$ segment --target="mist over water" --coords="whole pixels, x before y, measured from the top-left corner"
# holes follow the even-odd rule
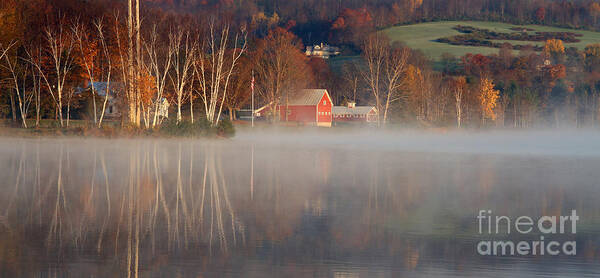
[[[566,130],[562,131],[417,132],[341,132],[315,130],[308,132],[241,132],[231,140],[144,139],[140,140],[0,138],[0,277],[283,277],[596,277],[600,275],[598,239],[600,235],[600,133],[596,131]],[[575,209],[580,217],[576,234],[565,236],[577,242],[577,256],[523,256],[487,257],[478,255],[475,244],[483,237],[478,233],[477,212],[484,209],[497,215],[518,216],[567,215]],[[512,240],[535,239],[540,236],[513,234],[500,236]]]

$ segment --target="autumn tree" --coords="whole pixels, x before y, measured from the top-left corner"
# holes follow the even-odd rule
[[[72,27],[73,38],[77,50],[74,54],[76,61],[81,67],[85,69],[84,74],[84,78],[87,79],[90,85],[92,95],[93,111],[93,118],[94,124],[97,124],[98,119],[97,115],[96,98],[97,92],[95,86],[95,80],[97,60],[99,53],[99,47],[98,42],[92,35],[92,30],[79,21],[76,21]]]
[[[298,38],[287,30],[278,27],[270,31],[266,37],[258,42],[257,49],[254,54],[255,62],[256,89],[266,102],[266,104],[271,106],[271,111],[274,112],[280,103],[284,103],[288,100],[290,95],[300,89],[305,89],[312,81],[312,75],[307,64],[307,59],[302,51],[303,46]],[[272,113],[273,120],[277,120],[277,113]]]
[[[423,2],[423,0],[409,0],[407,1],[406,1],[409,12],[411,14],[415,13],[416,10],[422,6]]]
[[[566,68],[563,64],[559,64],[557,65],[550,65],[543,68],[543,80],[545,83],[546,90],[549,91],[556,86],[556,81],[565,77],[566,77]]]
[[[499,91],[494,88],[495,86],[492,80],[488,78],[481,78],[480,81],[478,98],[480,103],[481,110],[482,124],[484,124],[486,118],[491,118],[489,119],[495,120],[496,116],[494,109],[496,107],[499,96]]]
[[[491,59],[481,54],[477,54],[473,55],[474,54],[469,53],[462,58],[462,63],[466,74],[470,75],[481,76],[487,74],[489,70],[491,62]]]
[[[20,44],[22,41],[22,37],[23,29],[27,27],[22,24],[25,23],[24,19],[20,16],[19,9],[19,2],[16,0],[4,0],[0,5],[0,44],[8,45],[12,43]]]
[[[343,44],[352,44],[359,45],[365,36],[369,33],[373,31],[374,25],[373,19],[371,14],[368,9],[364,8],[353,9],[345,8],[332,24],[331,29],[332,30],[331,37],[332,41]]]
[[[565,52],[565,48],[562,40],[558,39],[551,39],[546,41],[543,52],[547,58],[551,58],[555,60],[556,61],[560,61],[561,57],[563,56]]]
[[[600,3],[599,3],[595,1],[590,2],[589,11],[591,15],[593,20],[593,24],[597,23],[598,19],[598,18],[600,15]]]
[[[144,67],[140,73],[139,77],[136,81],[136,85],[140,92],[140,106],[143,123],[146,128],[150,128],[152,124],[151,116],[154,111],[153,106],[154,98],[157,93],[156,82],[154,76],[151,75],[148,68]]]
[[[584,50],[585,58],[585,64],[586,70],[590,72],[595,71],[600,71],[600,44],[591,44],[586,46]]]
[[[246,56],[242,56],[239,61],[239,66],[235,70],[232,76],[231,84],[231,88],[230,92],[225,100],[225,106],[229,112],[230,121],[235,120],[235,111],[241,109],[248,101],[251,96],[251,90],[250,86],[252,78],[252,62],[250,58]]]
[[[544,7],[540,7],[536,10],[535,15],[536,19],[539,24],[543,23],[545,18],[546,13],[546,9]]]
[[[428,102],[429,94],[430,90],[426,74],[422,69],[412,64],[407,67],[406,74],[403,81],[404,82],[404,86],[408,93],[408,104],[411,109],[414,113],[416,117],[416,120],[421,121],[427,119],[428,107]]]

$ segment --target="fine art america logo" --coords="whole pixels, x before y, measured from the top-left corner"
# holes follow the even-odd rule
[[[571,210],[571,215],[559,216],[543,216],[537,219],[527,216],[521,216],[514,218],[506,216],[493,215],[492,210],[480,210],[476,217],[478,221],[478,230],[480,235],[490,235],[489,239],[478,242],[477,247],[478,254],[488,256],[532,256],[548,255],[555,256],[560,254],[574,256],[576,255],[576,241],[558,241],[552,240],[554,236],[569,234],[574,235],[577,231],[577,221],[580,219],[575,210]],[[540,234],[539,239],[530,241],[494,240],[493,235],[506,234],[512,233],[524,235],[531,234]]]

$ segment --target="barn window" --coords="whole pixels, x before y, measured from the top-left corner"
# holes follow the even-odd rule
[[[326,105],[326,100],[323,100],[323,105]]]

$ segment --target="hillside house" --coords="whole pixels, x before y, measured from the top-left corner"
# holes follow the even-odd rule
[[[340,54],[340,48],[321,43],[320,45],[308,46],[306,48],[305,55],[311,57],[318,57],[322,58],[327,59],[332,56],[335,56]]]

